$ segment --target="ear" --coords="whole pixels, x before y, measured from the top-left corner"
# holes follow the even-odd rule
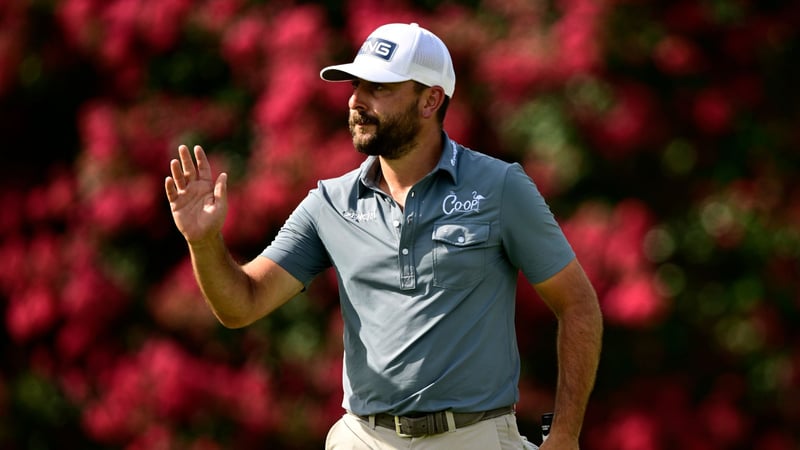
[[[437,112],[444,102],[445,94],[443,88],[439,86],[433,86],[435,87],[426,88],[420,97],[421,112],[424,119],[435,118]]]

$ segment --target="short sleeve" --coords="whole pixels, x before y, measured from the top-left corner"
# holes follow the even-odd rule
[[[331,260],[318,234],[316,220],[317,212],[320,207],[320,201],[318,191],[314,188],[290,215],[270,245],[260,255],[271,259],[303,283],[306,288],[315,276],[331,266]]]
[[[530,283],[543,282],[557,273],[575,258],[575,254],[546,202],[533,181],[524,171],[519,164],[511,164],[506,174],[503,191],[501,219],[501,229],[504,249],[513,265],[520,269]]]

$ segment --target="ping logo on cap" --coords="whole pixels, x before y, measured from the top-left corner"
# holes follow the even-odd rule
[[[383,39],[375,37],[369,37],[363,44],[358,54],[366,54],[376,56],[389,62],[392,58],[397,47],[396,43]]]

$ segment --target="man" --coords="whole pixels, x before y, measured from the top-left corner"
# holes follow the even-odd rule
[[[460,146],[443,133],[442,121],[456,83],[449,52],[439,38],[416,24],[390,24],[377,28],[365,41],[353,63],[327,67],[320,74],[324,80],[352,82],[349,125],[355,148],[368,156],[360,168],[336,179],[321,181],[296,208],[274,240],[259,257],[241,266],[232,259],[220,234],[227,208],[226,173],[214,180],[207,158],[199,145],[194,148],[196,167],[187,146],[181,146],[164,185],[176,224],[187,241],[196,277],[210,308],[226,327],[243,327],[267,315],[303,290],[318,273],[333,265],[337,272],[344,325],[345,363],[343,377],[345,415],[329,430],[327,449],[511,449],[534,448],[518,433],[513,407],[517,401],[520,364],[514,329],[514,306],[517,275],[520,269],[558,318],[558,380],[552,429],[543,449],[576,449],[585,409],[593,384],[601,346],[602,320],[594,291],[540,193],[518,164],[508,164]]]

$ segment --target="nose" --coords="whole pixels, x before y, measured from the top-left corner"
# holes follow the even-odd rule
[[[352,110],[366,110],[366,105],[362,102],[363,96],[362,88],[359,83],[354,83],[353,91],[349,99],[348,103],[348,107]]]

